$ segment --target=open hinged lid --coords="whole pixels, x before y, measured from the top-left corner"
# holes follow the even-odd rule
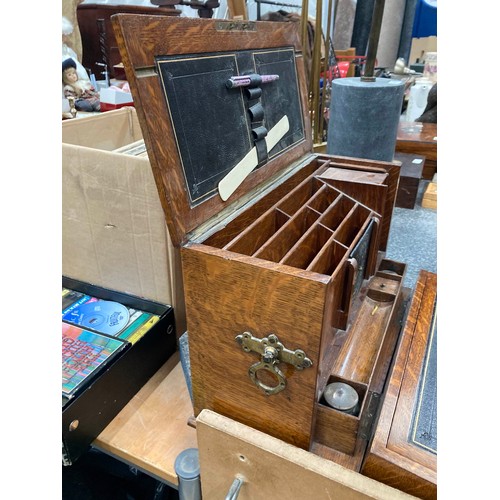
[[[117,41],[139,119],[173,243],[179,245],[186,241],[186,235],[220,212],[237,208],[246,194],[277,175],[313,149],[306,96],[306,83],[298,31],[292,23],[234,21],[117,14],[112,19]]]

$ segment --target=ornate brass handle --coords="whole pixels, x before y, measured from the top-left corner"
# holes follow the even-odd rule
[[[255,337],[249,332],[244,332],[241,334],[237,335],[235,339],[242,347],[245,352],[255,352],[261,355],[261,360],[250,366],[248,372],[253,383],[267,395],[277,394],[286,387],[286,378],[278,366],[281,361],[292,365],[299,370],[312,366],[312,361],[308,358],[303,350],[299,349],[292,351],[288,349],[281,343],[276,335],[271,334],[261,339]],[[278,383],[274,386],[270,386],[264,383],[258,378],[257,374],[259,370],[264,370],[269,372],[276,377]]]

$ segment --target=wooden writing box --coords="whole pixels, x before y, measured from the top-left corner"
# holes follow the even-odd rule
[[[173,242],[181,248],[195,415],[205,407],[303,448],[315,449],[317,453],[344,454],[350,467],[359,468],[360,439],[366,442],[375,400],[381,393],[398,332],[405,265],[384,259],[399,176],[399,166],[392,163],[313,154],[304,67],[297,30],[288,23],[256,22],[118,15],[111,18]],[[324,387],[334,379],[353,384],[361,398],[357,414],[349,415],[322,404]],[[258,74],[280,76],[264,84],[252,75],[248,87],[227,88],[230,77]],[[240,169],[246,172],[236,183],[233,176]],[[234,190],[226,191],[228,177]]]

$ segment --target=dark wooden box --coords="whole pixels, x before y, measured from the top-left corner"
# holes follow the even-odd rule
[[[417,199],[420,179],[422,178],[422,175],[425,164],[425,157],[420,155],[396,152],[393,159],[401,163],[400,177],[395,206],[402,208],[413,209]]]
[[[77,8],[77,16],[82,42],[82,63],[84,67],[91,70],[95,75],[97,80],[104,80],[102,73],[105,68],[96,63],[106,64],[110,78],[123,79],[123,71],[117,75],[115,66],[121,63],[121,59],[111,24],[110,17],[117,13],[150,14],[170,16],[179,16],[181,11],[171,6],[162,7],[134,5],[117,5],[98,3],[80,3]]]
[[[161,304],[112,290],[96,286],[63,276],[63,287],[82,292],[99,299],[116,301],[123,305],[161,316],[159,320],[136,342],[127,344],[117,357],[112,358],[111,362],[96,372],[82,388],[70,400],[63,396],[62,405],[62,460],[64,465],[71,465],[88,449],[92,442],[149,379],[170,357],[177,349],[175,332],[174,309],[169,305]]]
[[[181,248],[194,408],[196,415],[206,407],[300,447],[344,461],[350,467],[360,469],[360,451],[366,443],[375,400],[380,396],[398,335],[403,306],[402,287],[406,266],[384,258],[401,167],[395,163],[313,154],[304,65],[297,28],[288,23],[172,18],[119,14],[111,18],[173,242]],[[323,390],[333,379],[352,384],[358,390],[360,409],[354,416],[322,405]],[[280,78],[264,83],[252,75],[248,87],[231,88],[228,79],[251,74],[276,75]],[[367,328],[373,332],[373,341],[362,341]]]
[[[421,498],[433,499],[437,497],[437,369],[436,357],[437,333],[437,275],[427,271],[420,271],[399,346],[396,355],[373,438],[368,448],[361,473]]]

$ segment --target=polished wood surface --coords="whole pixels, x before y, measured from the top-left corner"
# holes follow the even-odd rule
[[[400,330],[400,322],[404,309],[401,282],[405,272],[399,275],[375,276],[372,280],[366,295],[351,327],[347,332],[342,346],[331,368],[328,383],[339,382],[346,384],[355,390],[359,397],[358,410],[353,414],[343,412],[329,406],[326,401],[321,401],[317,406],[314,441],[352,456],[362,456],[368,440],[368,433],[362,429],[362,423],[370,420],[373,411],[371,398],[379,398],[382,393],[384,384]],[[360,460],[355,470],[359,470]]]
[[[362,468],[362,473],[368,476],[424,499],[435,499],[437,492],[437,456],[433,453],[408,442],[408,438],[412,424],[413,409],[416,403],[423,361],[432,325],[435,304],[437,299],[437,275],[426,271],[420,271],[401,341],[396,354],[394,366],[373,439]]]
[[[294,274],[279,272],[277,265],[275,270],[253,265],[251,257],[230,259],[230,252],[213,250],[201,244],[181,250],[184,273],[194,402],[196,416],[203,408],[208,408],[301,447],[308,449],[311,437],[320,343],[327,286],[322,281],[302,280]],[[235,336],[246,331],[262,339],[273,332],[290,350],[302,349],[313,362],[313,366],[300,371],[289,365],[281,365],[287,380],[286,390],[270,397],[253,384],[247,370],[261,358],[257,353],[246,352],[236,343]],[[270,385],[276,385],[276,381],[265,381]]]
[[[338,464],[291,445],[211,411],[203,410],[197,418],[197,425],[202,493],[203,498],[209,500],[225,499],[233,480],[237,477],[244,480],[238,495],[238,500],[297,499],[321,499],[363,500],[372,499],[399,500],[415,498],[402,492],[363,476]]]
[[[437,124],[431,123],[409,122],[399,121],[396,145],[396,152],[411,154],[424,155],[426,159],[422,175],[423,179],[430,180],[437,171]]]
[[[101,433],[93,442],[93,446],[118,458],[162,480],[174,485],[179,483],[174,467],[175,459],[184,449],[197,447],[196,431],[188,423],[188,419],[194,414],[191,401],[177,352],[168,360]]]

